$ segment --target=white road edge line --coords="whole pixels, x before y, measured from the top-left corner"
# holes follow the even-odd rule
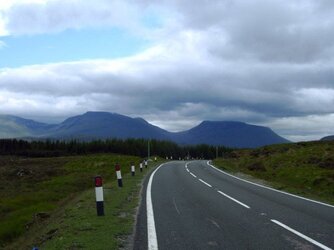
[[[158,245],[156,232],[154,216],[151,193],[152,181],[154,176],[156,172],[160,167],[164,165],[165,164],[161,164],[160,166],[153,171],[151,175],[147,185],[146,195],[146,199],[147,219],[147,226],[148,246],[148,250],[158,250]]]
[[[237,203],[242,206],[248,209],[249,209],[251,208],[247,205],[241,202],[230,196],[226,194],[221,191],[217,191],[217,192],[226,197]]]
[[[201,179],[198,180],[209,187],[213,187],[211,185]]]
[[[325,203],[310,199],[296,195],[282,191],[272,188],[248,181],[235,176],[225,172],[226,171],[223,171],[210,164],[208,160],[207,165],[220,172],[224,174],[239,180],[253,185],[257,186],[273,191],[288,195],[294,197],[298,198],[315,203],[319,204],[333,208],[334,208],[334,206],[329,204]]]
[[[271,219],[272,222],[278,225],[295,234],[304,239],[321,248],[327,250],[332,250],[332,249],[320,243],[305,235],[295,230],[280,222],[276,220]]]

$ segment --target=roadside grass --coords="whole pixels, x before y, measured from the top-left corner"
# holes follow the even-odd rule
[[[43,196],[38,188],[41,183],[48,180],[54,176],[59,176],[61,167],[66,161],[62,158],[50,160],[51,159],[28,159],[13,157],[0,157],[0,248],[5,246],[3,245],[13,240],[27,231],[28,225],[32,222],[34,214],[40,211],[50,211],[56,207],[56,203],[50,203],[48,200],[53,196],[49,194],[54,190],[44,190]]]
[[[116,179],[114,167],[117,161],[121,166],[123,175],[127,176],[130,171],[130,166],[133,161],[137,169],[141,159],[138,157],[100,154],[102,155],[95,155],[68,157],[30,159],[7,157],[0,157],[0,178],[0,249],[28,249],[33,246],[43,244],[48,240],[62,234],[62,230],[69,228],[65,235],[80,235],[89,234],[96,227],[95,222],[103,223],[103,218],[97,218],[96,213],[93,180],[94,176],[101,175],[106,183],[110,183],[110,189],[105,190],[106,206],[106,216],[108,212],[119,214],[112,219],[105,216],[111,225],[119,228],[126,232],[132,221],[128,218],[129,209],[137,204],[139,198],[127,198],[130,196],[137,197],[133,191],[138,189],[137,184],[141,181],[142,176],[138,174],[133,178],[129,178],[123,189],[116,189],[114,180]],[[58,248],[59,242],[42,249],[67,249],[66,248]],[[75,209],[78,213],[79,217],[70,222],[67,221],[75,217],[72,213]],[[83,217],[91,218],[94,214],[92,222],[82,222]],[[68,249],[76,249],[75,240],[70,240],[72,245]],[[117,202],[108,204],[109,195],[112,195],[111,201]],[[86,227],[79,223],[88,223]],[[54,224],[55,223],[66,223],[64,224]],[[73,224],[73,234],[71,228]],[[125,203],[127,199],[131,200]],[[91,230],[89,224],[92,224]],[[61,239],[65,239],[63,235]]]
[[[230,154],[218,159],[214,160],[214,164],[219,167],[233,173],[241,172],[259,179],[269,182],[272,187],[306,197],[315,199],[334,204],[334,142],[302,142],[304,143],[287,144],[267,146],[258,149],[240,150],[235,150]]]
[[[128,237],[132,232],[135,220],[135,214],[139,199],[139,193],[141,189],[141,182],[147,171],[139,174],[138,170],[133,178],[129,173],[123,176],[123,187],[119,188],[116,181],[109,182],[104,189],[105,216],[97,216],[96,211],[95,198],[94,189],[88,190],[83,193],[67,206],[61,216],[60,220],[56,220],[49,224],[44,232],[46,236],[52,232],[58,231],[55,236],[41,245],[42,249],[117,249],[126,247],[129,243]]]

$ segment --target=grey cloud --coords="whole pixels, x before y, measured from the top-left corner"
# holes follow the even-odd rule
[[[124,68],[115,70],[104,61],[79,62],[41,66],[24,67],[17,69],[3,69],[0,75],[0,91],[7,91],[24,95],[43,95],[52,96],[55,100],[66,97],[74,100],[73,108],[86,107],[86,109],[113,110],[123,113],[132,113],[143,114],[153,112],[167,112],[173,110],[178,112],[180,116],[193,117],[197,114],[197,119],[235,119],[261,122],[273,117],[310,115],[316,113],[334,113],[334,99],[330,96],[334,89],[331,79],[332,74],[329,68],[307,67],[303,66],[297,67],[276,67],[259,64],[252,66],[239,66],[237,71],[232,67],[221,68],[219,64],[214,68],[209,65],[206,69],[205,64],[196,62],[184,64],[182,60],[176,65],[174,60],[164,66],[157,67],[153,66],[158,64],[158,57],[144,60],[142,64],[135,60],[129,59]],[[324,89],[327,94],[320,96]],[[129,76],[128,71],[134,72]],[[326,72],[330,75],[326,78]]]
[[[174,1],[172,5],[169,0],[166,4],[175,8],[181,15],[180,21],[185,28],[197,30],[214,31],[207,33],[209,38],[213,38],[215,42],[212,46],[211,50],[214,55],[219,55],[225,58],[258,60],[273,63],[278,62],[301,63],[329,60],[333,57],[334,51],[334,5],[328,1],[293,1],[289,2],[276,0],[265,0],[243,1],[235,0],[237,1],[202,1],[194,3],[193,1]]]
[[[191,127],[202,120],[238,120],[268,125],[292,139],[303,138],[308,132],[311,138],[331,132],[334,109],[334,45],[334,24],[333,5],[326,1],[299,1],[287,2],[275,0],[261,1],[207,1],[195,2],[194,1],[166,1],[160,3],[169,9],[169,13],[174,13],[176,20],[169,28],[168,24],[155,40],[156,46],[138,55],[118,60],[98,60],[30,66],[14,69],[0,69],[0,112],[23,114],[39,117],[43,114],[58,117],[67,116],[84,112],[88,110],[105,110],[135,116],[141,116],[156,124],[175,131]],[[58,31],[69,28],[77,28],[93,25],[116,25],[131,26],[133,21],[141,18],[136,16],[128,22],[114,16],[108,1],[101,1],[105,6],[105,14],[100,6],[94,6],[86,3],[79,7],[77,1],[71,1],[72,5],[55,1],[45,6],[18,6],[11,9],[9,26],[13,32],[22,33],[28,32],[22,20],[26,19],[33,32]],[[146,8],[151,5],[151,1],[140,1],[139,5],[133,6],[133,11],[137,16],[137,8]],[[299,127],[305,117],[308,125],[304,130]],[[318,123],[325,123],[322,128],[317,131]],[[23,19],[13,20],[21,13]],[[93,15],[100,17],[95,21],[91,21]],[[111,2],[123,5],[119,1]]]
[[[201,32],[207,37],[205,49],[215,56],[220,56],[225,59],[242,60],[256,60],[273,63],[279,62],[302,63],[330,60],[334,55],[334,6],[327,0],[282,1],[276,0],[256,0],[252,1],[232,0],[222,1],[218,0],[202,1],[162,1],[156,4],[149,1],[115,1],[99,0],[94,2],[73,0],[65,1],[49,1],[44,4],[17,4],[4,13],[7,24],[7,28],[11,34],[27,34],[57,32],[69,29],[76,29],[99,26],[113,26],[129,29],[139,29],[146,25],[141,21],[146,9],[152,8],[156,11],[165,8],[171,17],[165,15],[165,19],[175,19],[173,27],[162,27],[166,30],[151,37],[160,41],[184,30],[190,30]]]

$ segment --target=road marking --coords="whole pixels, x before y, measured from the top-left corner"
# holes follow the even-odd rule
[[[221,229],[221,228],[217,222],[212,219],[208,218],[206,219],[209,221],[215,226],[219,229]]]
[[[190,173],[189,169],[186,169],[188,173]]]
[[[239,204],[240,205],[245,207],[246,208],[250,209],[251,208],[247,205],[241,202],[226,194],[221,191],[217,191],[217,192],[226,197]]]
[[[150,177],[147,185],[146,198],[147,219],[147,227],[148,245],[148,249],[151,250],[158,250],[158,245],[156,231],[155,224],[153,207],[152,202],[151,190],[152,186],[152,181],[155,174],[158,169],[164,165],[165,164],[161,164],[158,168],[154,170]]]
[[[253,185],[257,186],[273,191],[288,195],[293,197],[298,198],[315,203],[333,208],[334,208],[334,206],[326,203],[321,202],[303,197],[289,193],[282,191],[269,187],[265,186],[245,180],[230,174],[217,168],[209,163],[209,161],[208,160],[207,165],[220,172],[224,174],[239,180]]]
[[[201,179],[198,180],[201,181],[201,182],[209,187],[213,187],[211,185]]]
[[[295,234],[304,239],[321,248],[327,250],[332,250],[332,249],[320,243],[305,235],[295,230],[280,222],[276,220],[271,219],[272,222],[278,225]]]
[[[178,214],[180,215],[180,212],[178,208],[177,207],[176,202],[174,197],[173,200],[174,206]]]
[[[195,178],[197,178],[197,176],[190,172],[191,175]]]

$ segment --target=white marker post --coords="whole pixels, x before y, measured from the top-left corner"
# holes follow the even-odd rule
[[[154,158],[155,162],[157,161],[157,157]]]
[[[148,165],[148,161],[146,160],[144,161],[145,165],[145,167],[146,169]]]
[[[135,176],[135,167],[134,163],[132,163],[131,168],[131,175],[134,176]]]
[[[96,200],[97,216],[104,216],[104,203],[103,192],[102,181],[102,177],[100,176],[96,176],[95,179],[95,188]]]
[[[144,164],[140,163],[140,172],[144,171],[143,170],[143,165]]]
[[[119,187],[123,187],[121,172],[121,169],[119,164],[117,163],[115,167],[117,179],[118,181],[118,185]]]

